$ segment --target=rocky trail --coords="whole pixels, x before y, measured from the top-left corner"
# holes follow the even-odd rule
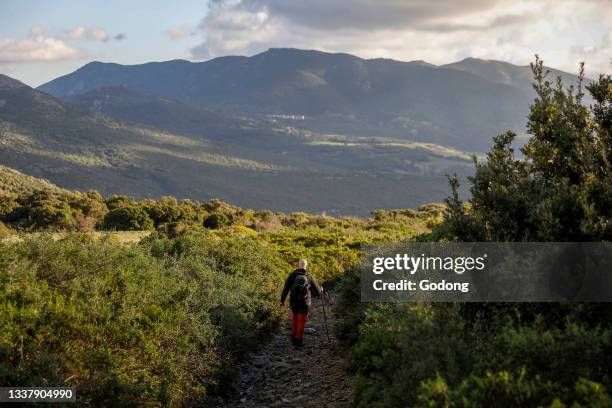
[[[325,329],[323,310],[317,299],[306,326],[304,340],[304,349],[295,350],[290,341],[290,320],[284,325],[262,349],[256,352],[239,367],[239,376],[236,381],[234,395],[223,400],[213,401],[211,406],[227,408],[232,407],[258,408],[269,407],[349,407],[352,399],[352,390],[350,380],[343,369],[344,361],[341,350],[333,336],[333,305],[326,305],[327,318],[330,329],[330,341],[328,342]]]

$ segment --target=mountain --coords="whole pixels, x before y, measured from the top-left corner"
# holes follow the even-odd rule
[[[527,93],[535,96],[532,85],[533,75],[530,66],[519,66],[501,61],[477,59],[478,58],[466,58],[464,60],[449,64],[443,65],[443,67],[467,72],[481,77],[489,81],[498,83],[521,89]],[[577,79],[576,75],[567,73],[556,69],[547,68],[548,72],[547,78],[552,81],[560,77],[565,85],[569,86],[575,84]]]
[[[292,49],[272,49],[251,57],[231,56],[218,58],[203,62],[177,60],[127,66],[93,61],[74,72],[40,86],[39,90],[61,97],[78,95],[103,87],[125,87],[144,94],[187,102],[204,103],[217,108],[254,116],[280,115],[302,118],[297,124],[294,119],[291,125],[318,132],[365,136],[383,136],[451,146],[463,150],[483,152],[488,150],[493,136],[508,129],[524,132],[526,114],[534,96],[528,67],[520,67],[505,63],[471,59],[444,66],[437,66],[418,61],[404,62],[387,59],[363,59],[351,55]],[[563,73],[565,78],[573,77]]]
[[[200,104],[181,102],[167,98],[148,95],[123,87],[105,87],[92,90],[85,93],[61,98],[69,103],[88,107],[94,110],[119,119],[146,124],[152,126],[176,132],[186,132],[192,134],[200,133],[205,129],[209,131],[214,127],[217,129],[238,128],[242,121],[235,117],[230,117]]]
[[[45,178],[61,187],[83,191],[94,187],[104,194],[129,194],[140,198],[167,195],[202,200],[216,197],[243,207],[284,211],[326,212],[335,214],[366,215],[373,209],[406,208],[441,200],[449,193],[445,174],[454,172],[465,175],[472,171],[469,155],[451,147],[390,138],[322,133],[284,124],[281,117],[254,119],[216,110],[190,102],[178,102],[121,88],[97,89],[69,102],[36,90],[8,77],[0,76],[0,163],[32,176]],[[140,119],[141,123],[120,119],[122,115]]]

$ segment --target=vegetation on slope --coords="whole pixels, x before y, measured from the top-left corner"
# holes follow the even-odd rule
[[[157,200],[137,200],[131,197],[43,190],[5,193],[0,199],[0,220],[23,234],[21,240],[0,242],[0,382],[7,385],[74,385],[84,404],[161,405],[187,405],[205,402],[208,395],[220,392],[234,362],[262,341],[284,318],[277,299],[282,281],[299,257],[309,258],[314,275],[326,283],[342,279],[337,311],[341,321],[336,330],[349,349],[349,370],[355,377],[355,406],[393,407],[398,406],[610,406],[612,359],[611,307],[597,304],[569,304],[565,305],[361,304],[356,264],[361,244],[412,239],[453,240],[609,240],[611,213],[611,79],[605,76],[588,88],[596,102],[590,110],[581,105],[581,90],[565,91],[560,83],[554,88],[542,78],[542,65],[535,64],[539,98],[532,107],[529,124],[531,140],[524,150],[527,160],[514,159],[510,145],[512,134],[501,135],[471,181],[472,199],[464,206],[455,190],[445,206],[432,204],[417,210],[377,211],[370,219],[342,218],[245,210],[214,199],[204,203],[167,197]],[[150,230],[155,232],[136,245],[124,245],[103,234],[100,239],[76,231],[117,229]],[[23,232],[43,230],[64,231],[67,235],[55,242],[49,235],[29,236]]]
[[[0,382],[7,385],[75,385],[81,404],[136,406],[166,404],[182,405],[202,402],[210,391],[215,389],[235,358],[256,345],[277,325],[281,317],[275,285],[282,279],[289,267],[274,251],[254,239],[206,234],[195,237],[170,239],[158,236],[134,246],[117,244],[108,239],[94,240],[83,234],[71,234],[58,242],[45,236],[29,239],[21,243],[2,243],[0,248]]]
[[[67,193],[68,191],[61,188],[46,180],[30,176],[0,164],[0,194],[9,193],[20,193],[22,194],[31,193],[37,190],[46,190],[60,193],[63,192]]]
[[[356,134],[365,136],[384,135],[450,146],[464,150],[485,152],[490,142],[489,135],[509,128],[516,131],[523,130],[523,118],[534,95],[529,83],[528,68],[474,59],[444,66],[436,66],[418,61],[406,62],[383,59],[362,59],[349,54],[282,48],[275,48],[250,57],[227,56],[203,62],[193,62],[178,60],[127,66],[116,64],[92,62],[71,73],[40,86],[40,90],[56,96],[71,96],[73,100],[91,101],[91,96],[79,94],[92,92],[100,94],[99,87],[126,87],[136,91],[187,102],[203,102],[221,108],[228,108],[247,114],[301,117],[290,121],[306,130],[321,132]],[[177,106],[166,105],[162,112],[172,112]],[[95,96],[102,108],[105,99]],[[183,116],[172,114],[173,121]],[[143,116],[136,109],[135,116]],[[161,106],[158,102],[150,108]]]
[[[443,205],[428,205],[419,210],[376,211],[372,219],[338,218],[297,213],[288,214],[245,210],[217,200],[201,203],[165,197],[160,200],[136,200],[127,196],[104,197],[93,191],[84,193],[48,191],[6,195],[0,200],[3,218],[19,232],[21,239],[0,241],[0,383],[8,385],[53,385],[76,386],[80,403],[131,406],[154,405],[190,405],[205,402],[208,395],[223,393],[225,381],[235,373],[232,368],[245,352],[257,347],[282,321],[285,315],[277,300],[283,280],[301,257],[309,258],[312,273],[322,282],[333,282],[358,262],[360,244],[367,242],[401,240],[428,229],[441,219]],[[126,229],[156,229],[138,244],[123,244],[105,230]],[[102,235],[81,233],[98,228]],[[53,237],[48,232],[28,233],[32,231],[56,231]]]
[[[280,211],[302,211],[367,216],[372,208],[414,207],[443,198],[447,187],[444,174],[451,172],[466,174],[473,170],[466,153],[441,146],[419,143],[400,143],[400,149],[389,138],[336,135],[302,131],[277,119],[257,119],[213,112],[206,108],[135,93],[125,89],[106,89],[84,96],[86,106],[65,102],[4,76],[0,76],[0,100],[4,104],[0,112],[0,162],[31,175],[44,177],[65,188],[81,190],[96,189],[105,195],[128,194],[138,199],[168,195],[199,200],[219,197],[243,207]],[[357,148],[349,149],[340,146],[310,143],[340,139],[360,144]],[[103,106],[102,113],[90,107]]]
[[[426,304],[359,304],[359,275],[353,271],[343,278],[337,311],[344,322],[337,327],[338,334],[350,348],[349,371],[355,375],[355,407],[485,407],[492,406],[565,407],[602,407],[612,405],[612,307],[608,304]],[[608,241],[612,238],[612,79],[607,75],[587,87],[595,102],[590,108],[582,106],[582,86],[565,90],[560,80],[555,85],[547,82],[541,62],[537,60],[533,67],[538,98],[531,107],[528,125],[531,138],[523,150],[526,159],[515,159],[511,145],[513,133],[500,134],[484,163],[477,163],[477,172],[470,180],[472,197],[466,205],[458,199],[456,178],[450,178],[454,192],[449,199],[444,221],[435,227],[433,233],[420,236],[421,240],[480,241]]]

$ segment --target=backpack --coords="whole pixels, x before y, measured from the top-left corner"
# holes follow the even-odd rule
[[[308,278],[306,274],[297,274],[294,279],[293,285],[291,291],[291,299],[294,301],[303,301],[307,298],[310,287],[310,283]]]

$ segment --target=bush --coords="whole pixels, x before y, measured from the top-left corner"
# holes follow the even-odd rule
[[[560,391],[556,383],[543,381],[539,376],[529,379],[524,369],[517,376],[505,371],[494,373],[489,372],[482,376],[472,374],[457,387],[453,388],[449,387],[441,377],[423,382],[420,388],[416,407],[428,408],[435,407],[461,408],[474,407],[502,406],[509,407],[523,407],[532,406],[556,408],[562,408],[570,405],[563,400],[554,396]],[[590,407],[608,407],[612,405],[612,400],[602,384],[584,379],[579,379],[574,386],[571,406],[575,408]]]
[[[273,284],[289,267],[272,251],[251,239],[222,239],[207,235],[172,239],[156,234],[137,246],[117,244],[108,239],[94,240],[83,234],[72,234],[57,242],[46,235],[15,244],[0,243],[0,383],[7,386],[29,385],[34,386],[75,386],[82,405],[161,406],[203,405],[207,395],[219,387],[238,356],[254,347],[265,338],[262,334],[277,326],[283,316]]]
[[[102,196],[96,191],[89,191],[84,194],[76,197],[69,203],[71,207],[76,210],[75,218],[78,230],[81,231],[93,231],[97,224],[101,223],[108,212],[108,208],[104,202]]]
[[[16,194],[6,193],[0,192],[0,221],[9,222],[13,221],[12,216],[17,209],[20,208],[20,204],[18,203]]]
[[[441,377],[424,381],[420,388],[416,407],[487,407],[491,406],[518,407],[549,406],[556,400],[553,396],[557,391],[556,384],[544,382],[538,377],[531,379],[527,378],[526,372],[522,370],[517,376],[505,371],[494,373],[487,372],[484,376],[471,375],[455,388],[449,387]]]
[[[106,199],[105,202],[106,205],[109,210],[113,210],[121,207],[132,206],[136,205],[135,199],[126,195],[112,195]]]
[[[49,228],[62,230],[67,229],[72,229],[77,225],[71,208],[67,202],[56,200],[46,200],[44,201],[35,202],[28,212],[28,219],[30,227],[44,229]]]
[[[204,227],[210,229],[217,229],[230,224],[230,219],[224,214],[220,213],[216,213],[207,217],[204,222]]]
[[[336,334],[349,349],[348,370],[355,375],[355,406],[393,407],[400,406],[445,407],[534,406],[608,406],[612,375],[612,330],[609,318],[610,307],[606,305],[490,304],[396,304],[360,303],[360,276],[356,271],[344,275],[338,290]]]
[[[468,210],[462,206],[457,195],[458,183],[455,177],[450,180],[454,195],[450,198],[445,222],[438,231],[438,238],[465,241],[547,241],[556,242],[609,241],[612,237],[612,141],[609,135],[612,121],[612,78],[604,75],[587,87],[595,102],[590,108],[582,104],[582,83],[584,71],[580,69],[578,91],[573,87],[565,89],[559,77],[555,85],[545,79],[546,73],[541,60],[536,59],[533,69],[537,98],[531,106],[527,126],[530,139],[521,150],[525,158],[517,158],[512,147],[516,134],[507,132],[496,137],[484,163],[477,163],[474,176],[469,178],[471,197]]]
[[[129,231],[152,230],[154,227],[154,223],[143,208],[132,205],[133,206],[118,207],[107,213],[103,221],[103,228],[107,230],[124,230]]]
[[[364,320],[360,328],[359,341],[351,350],[349,356],[349,370],[355,374],[355,407],[384,407],[413,406],[416,402],[416,392],[407,392],[407,390],[417,390],[422,382],[441,374],[452,384],[458,382],[469,369],[473,345],[464,328],[464,324],[457,317],[457,307],[442,305],[415,304],[375,304],[366,311]]]

